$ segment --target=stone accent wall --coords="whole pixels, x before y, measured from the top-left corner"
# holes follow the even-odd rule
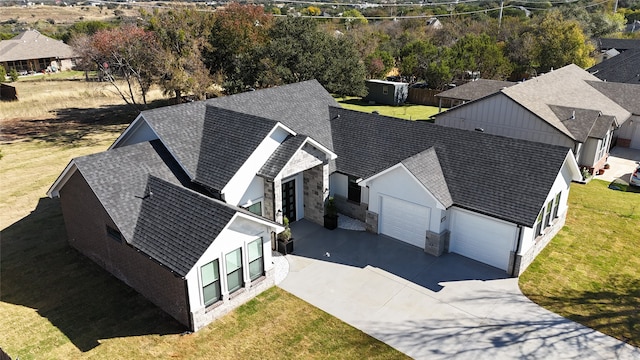
[[[378,234],[378,214],[374,212],[367,210],[366,213],[365,226],[366,224],[366,231],[376,234]]]
[[[264,212],[263,216],[268,219],[275,221],[275,214],[277,210],[275,209],[274,196],[274,182],[268,181],[265,178],[264,182],[264,195],[263,199],[264,203]]]
[[[167,269],[135,249],[124,241],[120,242],[106,234],[106,225],[118,229],[81,175],[77,170],[65,185],[60,192],[61,204],[70,245],[89,258],[142,295],[164,311],[189,328],[189,308],[186,292],[186,280],[174,275]]]
[[[304,210],[305,218],[315,223],[322,225],[324,220],[324,205],[328,195],[328,190],[326,193],[323,189],[328,188],[328,164],[321,164],[308,169],[303,172],[303,182]]]
[[[544,234],[535,239],[535,243],[525,254],[517,255],[512,251],[510,256],[509,263],[508,272],[514,271],[510,274],[515,277],[516,277],[523,273],[535,258],[547,245],[552,239],[563,227],[566,219],[566,211],[562,215],[554,220],[551,224],[551,226],[546,229]],[[513,266],[515,260],[515,270]]]
[[[230,297],[219,301],[211,305],[207,308],[202,308],[192,313],[193,332],[198,330],[250,300],[262,292],[275,285],[274,275],[275,271],[273,267],[271,270],[267,271],[264,277],[245,285],[244,289],[239,290]]]
[[[357,203],[350,201],[346,198],[342,196],[338,195],[334,195],[335,202],[339,212],[348,216],[359,220],[365,222],[366,220],[366,213],[368,208],[368,204],[364,203]]]
[[[325,162],[325,154],[308,144],[305,144],[290,160],[288,164],[281,170],[281,177],[284,178],[294,175],[308,169],[312,168]]]
[[[439,234],[431,231],[427,231],[426,236],[426,241],[424,251],[428,254],[435,256],[440,256],[449,249],[448,248],[450,233],[448,230],[445,230]]]

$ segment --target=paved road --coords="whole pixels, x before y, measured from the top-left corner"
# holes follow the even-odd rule
[[[426,254],[418,248],[384,237],[361,232],[338,229],[331,232],[303,220],[292,225],[296,248],[293,255],[287,255],[291,270],[287,277],[279,286],[310,303],[417,359],[640,359],[640,350],[622,342],[547,311],[528,300],[519,290],[516,279],[506,277],[503,271],[454,254],[446,254],[438,258]]]

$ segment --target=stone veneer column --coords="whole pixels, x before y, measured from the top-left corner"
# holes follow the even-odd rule
[[[435,256],[441,256],[444,252],[448,250],[449,239],[450,231],[446,230],[439,234],[429,231],[426,232],[426,241],[424,251],[428,254]]]
[[[275,220],[275,216],[274,197],[273,185],[274,185],[272,181],[267,181],[265,178],[264,183],[264,199],[263,197],[264,205],[263,203],[264,212],[263,216],[268,219]]]
[[[320,164],[303,172],[303,199],[305,208],[304,210],[305,218],[313,222],[321,225],[323,224],[324,208],[325,200],[329,192],[325,193],[324,189],[328,187],[328,164]]]

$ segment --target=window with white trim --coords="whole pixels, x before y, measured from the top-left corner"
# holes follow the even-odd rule
[[[201,267],[202,290],[203,294],[203,301],[205,306],[211,305],[221,299],[220,277],[219,274],[219,263],[217,259],[209,263],[208,263]]]
[[[227,286],[229,293],[232,293],[243,287],[244,283],[243,278],[242,253],[242,250],[243,249],[239,248],[227,254],[226,254],[225,258],[227,274]]]
[[[249,271],[250,279],[254,280],[260,277],[264,274],[264,266],[263,249],[263,245],[262,238],[258,238],[248,244],[249,267]]]
[[[549,227],[551,219],[551,213],[553,205],[553,200],[554,199],[550,200],[546,207],[545,220],[545,222],[544,226],[545,228]]]
[[[558,218],[559,207],[561,196],[561,192],[560,192],[556,195],[554,203],[553,215],[553,219]]]
[[[542,220],[544,209],[542,209],[539,213],[539,214],[536,221],[535,230],[535,235],[536,237],[541,235],[542,233]]]

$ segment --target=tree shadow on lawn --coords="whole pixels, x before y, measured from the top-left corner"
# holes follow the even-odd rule
[[[67,108],[57,110],[56,115],[49,118],[35,119],[18,119],[4,121],[2,134],[0,140],[6,141],[17,140],[38,140],[66,145],[73,145],[93,134],[106,132],[121,133],[123,125],[129,125],[140,113],[128,104],[117,105],[105,106],[97,108]],[[168,100],[156,100],[147,105],[148,110],[168,105]]]
[[[177,334],[185,331],[185,327],[144,298],[68,245],[59,199],[42,198],[32,213],[2,231],[2,241],[0,245],[0,272],[2,276],[0,287],[0,301],[26,306],[37,310],[40,315],[46,318],[68,338],[81,351],[86,352],[99,345],[98,340],[117,337],[156,334]]]

